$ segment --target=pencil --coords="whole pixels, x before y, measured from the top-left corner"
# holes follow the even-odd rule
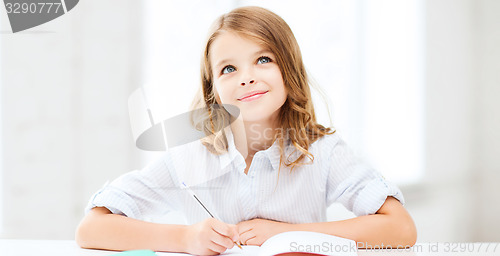
[[[212,218],[215,218],[211,213],[198,198],[194,192],[183,182],[181,183],[183,188],[183,189],[187,190],[189,194],[191,194],[196,200],[205,210]],[[240,248],[241,250],[242,248],[240,244],[239,244],[235,241],[234,244]]]

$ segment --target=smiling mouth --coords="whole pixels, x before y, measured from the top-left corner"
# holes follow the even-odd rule
[[[242,101],[246,102],[247,101],[251,101],[259,98],[266,94],[269,91],[264,91],[266,92],[260,92],[256,93],[243,97],[239,99],[238,100],[238,101]]]

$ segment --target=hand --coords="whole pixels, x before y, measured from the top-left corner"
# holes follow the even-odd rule
[[[263,219],[252,219],[252,220],[240,222],[237,225],[239,232],[239,240],[242,244],[247,245],[257,245],[259,246],[269,238],[279,233],[293,230],[292,229],[292,224],[281,222],[274,221]]]
[[[238,241],[239,237],[236,225],[231,225],[212,218],[208,218],[198,223],[188,226],[184,234],[185,252],[190,254],[203,255],[217,255],[234,246],[234,241]]]

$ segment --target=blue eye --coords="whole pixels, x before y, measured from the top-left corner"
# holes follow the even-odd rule
[[[232,66],[229,65],[227,66],[222,69],[222,73],[225,74],[230,73],[236,71],[236,69]]]
[[[265,56],[262,56],[258,58],[258,62],[256,63],[260,64],[263,64],[271,62],[271,59],[270,58]]]

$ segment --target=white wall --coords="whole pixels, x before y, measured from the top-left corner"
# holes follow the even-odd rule
[[[25,32],[1,34],[1,54],[2,123],[3,180],[1,187],[3,191],[4,237],[15,238],[72,238],[77,224],[83,215],[83,207],[90,197],[104,182],[134,167],[134,147],[129,126],[127,103],[130,92],[138,86],[140,63],[138,59],[140,55],[141,5],[139,1],[101,1],[82,1],[69,13],[49,23]],[[2,31],[9,31],[5,12],[2,11]]]
[[[476,221],[478,227],[477,240],[488,241],[500,241],[500,188],[498,184],[500,180],[500,99],[500,1],[494,0],[483,0],[478,3],[475,13],[477,19],[474,28],[477,32],[477,41],[476,48],[477,64],[474,69],[476,73],[476,83],[472,85],[476,95],[477,111],[473,121],[476,125],[474,131],[476,141],[475,162],[479,178],[479,183],[476,194],[473,199],[478,202],[479,210]]]
[[[500,104],[496,99],[500,96],[499,69],[499,52],[497,48],[500,43],[499,33],[500,21],[498,14],[500,10],[500,2],[493,0],[427,0],[426,5],[427,52],[426,57],[426,181],[422,186],[406,188],[408,207],[415,219],[419,233],[419,242],[440,241],[500,241],[500,234],[498,230],[499,202],[500,189],[494,184],[499,181],[500,161],[494,158],[500,153],[498,134],[494,133],[500,129],[498,120]]]
[[[42,26],[23,33],[15,34],[4,33],[0,34],[2,135],[3,180],[1,186],[3,195],[4,237],[19,238],[71,239],[87,200],[105,181],[140,166],[139,153],[132,142],[127,111],[127,97],[141,82],[141,2],[135,1],[88,0],[81,2],[66,15]],[[500,179],[500,164],[496,157],[499,153],[499,116],[500,77],[499,53],[500,2],[495,0],[426,0],[426,89],[426,182],[419,186],[402,188],[407,200],[407,207],[415,219],[419,232],[419,242],[438,241],[500,241],[497,219],[500,214],[500,189],[495,183]],[[2,11],[2,30],[9,30],[5,15]]]

